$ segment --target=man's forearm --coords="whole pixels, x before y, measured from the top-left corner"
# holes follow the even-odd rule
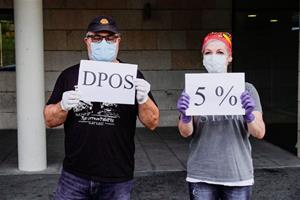
[[[153,130],[158,126],[159,120],[159,110],[152,100],[149,98],[145,103],[141,104],[139,104],[139,118],[141,122],[143,125],[151,130]]]
[[[44,110],[44,114],[46,126],[49,128],[55,127],[60,125],[64,123],[66,119],[68,112],[63,110],[62,109],[60,103],[60,102],[56,104],[51,104],[46,106]]]

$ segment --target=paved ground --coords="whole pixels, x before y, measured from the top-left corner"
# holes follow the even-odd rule
[[[136,138],[135,171],[136,175],[142,175],[154,172],[183,171],[186,169],[186,163],[188,152],[189,139],[182,138],[179,134],[176,127],[158,128],[155,132],[151,132],[145,129],[139,128],[136,133]],[[299,159],[290,153],[280,148],[262,140],[251,139],[252,146],[254,167],[257,169],[268,168],[293,167],[300,166],[300,159]],[[16,130],[0,130],[0,175],[11,174],[24,174],[24,172],[19,171],[17,167],[17,141]],[[47,153],[48,169],[38,173],[45,174],[55,174],[60,173],[61,166],[61,162],[64,156],[64,135],[62,129],[52,129],[47,131]]]
[[[253,200],[296,200],[300,199],[300,168],[282,168],[280,169],[259,169],[255,170],[256,182],[253,191]],[[164,172],[160,173],[154,174],[150,176],[140,176],[135,178],[135,187],[132,196],[132,200],[188,200],[188,190],[185,180],[185,172]],[[0,200],[45,200],[52,199],[53,193],[55,189],[57,181],[59,175],[57,174],[53,175],[44,174],[40,175],[6,175],[0,176]]]
[[[144,129],[138,129],[136,136],[136,154],[135,187],[132,199],[137,200],[154,200],[158,199],[162,200],[175,199],[181,200],[188,199],[188,195],[187,186],[185,182],[185,173],[189,139],[184,139],[180,137],[176,128],[159,128],[153,134]],[[30,173],[22,172],[17,169],[17,139],[15,130],[0,131],[0,200],[16,200],[51,199],[54,190],[57,182],[63,156],[63,135],[62,130],[55,129],[47,131],[47,152],[48,168],[42,172]],[[253,156],[255,171],[256,183],[254,187],[254,199],[271,200],[289,200],[300,199],[300,160],[292,154],[277,147],[267,142],[251,139],[253,150]]]

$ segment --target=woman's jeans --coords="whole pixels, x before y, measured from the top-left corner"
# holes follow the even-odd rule
[[[250,200],[251,198],[252,190],[252,186],[226,186],[210,184],[199,182],[201,183],[192,183],[188,182],[189,186],[190,199],[193,200],[220,200],[218,199],[225,200]]]
[[[81,178],[67,172],[63,170],[59,180],[59,182],[56,190],[54,199],[57,200],[130,200],[130,195],[133,188],[133,180],[127,181],[125,182],[115,183],[97,182]]]

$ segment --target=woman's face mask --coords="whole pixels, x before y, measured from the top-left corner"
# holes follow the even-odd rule
[[[118,50],[118,46],[116,42],[114,43],[109,43],[104,39],[100,42],[92,42],[91,45],[91,60],[100,61],[112,62],[112,61],[116,60]]]
[[[227,71],[227,56],[225,55],[214,54],[210,54],[208,55],[204,55],[203,58],[203,64],[206,69],[209,73],[226,73]]]
[[[206,69],[209,73],[226,73],[228,64],[231,60],[231,56],[228,55],[228,52],[224,43],[219,41],[211,41],[213,42],[209,42],[205,48],[203,54],[203,64]]]

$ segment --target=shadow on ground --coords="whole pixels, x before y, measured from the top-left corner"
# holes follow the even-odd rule
[[[285,168],[283,169],[263,169],[255,170],[255,185],[253,191],[253,200],[293,200],[300,199],[300,168]],[[188,200],[188,192],[187,185],[185,181],[185,172],[165,172],[163,173],[157,173],[146,176],[140,176],[135,178],[135,187],[132,196],[133,200]],[[58,178],[58,175],[4,175],[0,177],[0,200],[45,200],[52,199],[53,193],[55,189]]]

